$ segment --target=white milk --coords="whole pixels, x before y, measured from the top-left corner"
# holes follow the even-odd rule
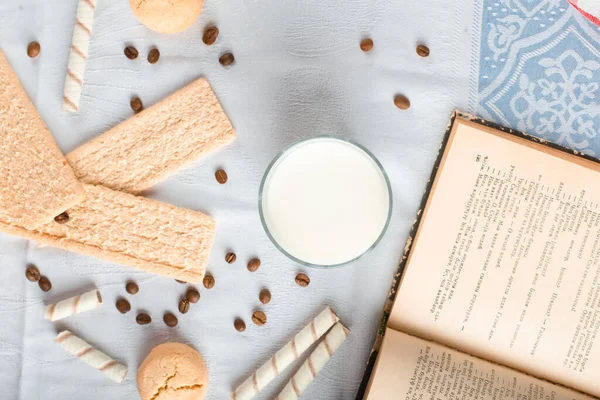
[[[289,149],[274,164],[265,179],[261,206],[264,224],[277,245],[294,258],[306,263],[323,266],[341,264],[359,257],[373,246],[385,230],[391,206],[389,187],[385,176],[373,158],[360,148],[343,140],[322,137],[301,142]]]

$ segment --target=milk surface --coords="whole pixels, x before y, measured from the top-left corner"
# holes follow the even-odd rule
[[[387,181],[376,162],[364,151],[358,147],[342,140],[330,138],[315,138],[301,143],[288,150],[274,165],[266,177],[262,195],[262,210],[265,224],[272,237],[285,252],[301,261],[322,266],[341,264],[359,257],[375,243],[384,231],[391,205]]]

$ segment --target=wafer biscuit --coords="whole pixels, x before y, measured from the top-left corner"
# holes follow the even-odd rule
[[[68,352],[72,354],[90,366],[102,372],[109,378],[118,383],[122,383],[128,372],[128,368],[114,360],[109,356],[94,347],[77,336],[66,330],[59,333],[55,338],[55,342]]]
[[[154,273],[185,281],[197,283],[202,280],[208,261],[215,234],[215,223],[213,219],[201,213],[98,186],[84,184],[86,199],[81,203],[67,210],[68,222],[61,224],[53,221],[31,230],[0,222],[0,231],[11,234],[21,236],[36,242],[138,268]]]
[[[0,174],[2,181],[0,188],[0,221],[7,224],[14,224],[33,229],[51,220],[66,209],[82,201],[83,197],[83,190],[50,133],[2,52],[0,50]]]
[[[206,79],[200,78],[161,101],[71,152],[67,158],[79,179],[86,183],[105,186],[130,193],[139,193],[206,154],[234,141],[236,136],[235,131]]]

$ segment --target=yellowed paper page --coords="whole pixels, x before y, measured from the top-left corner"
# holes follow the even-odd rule
[[[486,128],[468,121],[456,123],[429,200],[390,320],[390,326],[526,372],[600,397],[600,336],[600,172],[597,164],[513,136]]]
[[[367,400],[417,400],[421,399],[444,400],[466,400],[470,399],[487,400],[517,399],[522,400],[574,400],[591,399],[591,397],[527,375],[409,335],[388,329],[385,336],[373,381],[367,396]]]

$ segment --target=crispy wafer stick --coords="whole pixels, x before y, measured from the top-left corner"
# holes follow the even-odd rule
[[[323,338],[323,339],[311,354],[294,375],[275,400],[295,400],[299,398],[303,391],[307,388],[334,353],[346,339],[349,334],[349,330],[345,326],[338,322],[332,328]]]
[[[94,309],[98,308],[102,303],[102,298],[100,292],[97,290],[93,290],[82,294],[66,299],[54,304],[50,304],[45,307],[44,318],[51,321],[56,321],[69,316]]]
[[[74,112],[78,112],[83,83],[86,64],[96,5],[96,0],[79,0],[69,59],[65,81],[63,100],[63,111]]]
[[[257,394],[273,380],[277,376],[313,344],[339,320],[337,316],[331,308],[327,307],[291,340],[232,393],[233,400],[248,400],[252,398]]]
[[[97,369],[116,382],[121,383],[124,379],[128,371],[127,367],[119,363],[110,357],[96,349],[92,346],[69,331],[66,330],[59,333],[54,341],[59,344],[62,348],[79,358],[87,364]]]

